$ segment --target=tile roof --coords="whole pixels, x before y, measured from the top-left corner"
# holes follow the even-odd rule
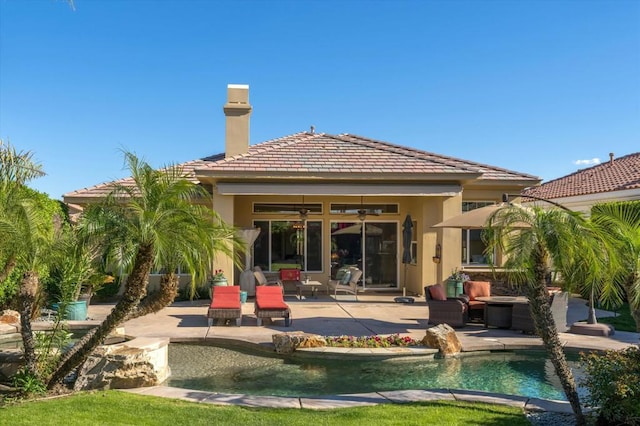
[[[444,178],[448,175],[468,175],[469,179],[478,176],[483,179],[530,180],[537,182],[538,178],[530,175],[414,149],[350,134],[331,135],[322,133],[312,133],[302,132],[250,146],[248,153],[219,161],[206,163],[206,168],[196,169],[197,173],[210,174],[214,172],[281,172],[306,174],[311,173],[339,173],[344,176],[361,173],[406,175],[427,174],[437,174]]]
[[[181,164],[186,174],[196,182],[198,176],[210,176],[236,174],[246,177],[270,174],[307,175],[334,177],[338,174],[343,178],[365,174],[371,174],[410,178],[419,176],[453,180],[464,179],[486,181],[507,181],[534,184],[540,179],[531,175],[460,159],[441,155],[350,134],[331,135],[322,133],[299,132],[295,134],[249,146],[248,153],[226,158],[223,153]],[[107,194],[113,182],[109,182],[64,194],[65,198],[99,197]],[[130,177],[116,182],[125,185],[133,183]]]
[[[581,170],[560,178],[546,182],[539,186],[528,188],[521,194],[551,199],[633,189],[640,189],[640,152],[614,159],[586,169]]]

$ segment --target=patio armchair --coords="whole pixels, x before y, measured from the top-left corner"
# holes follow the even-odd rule
[[[358,298],[358,282],[362,275],[362,271],[354,267],[350,267],[339,279],[333,280],[329,280],[328,284],[328,288],[334,292],[334,298],[338,299],[337,298],[337,293],[340,292],[354,294],[357,302]]]
[[[486,303],[475,299],[478,297],[491,297],[491,283],[487,281],[472,281],[470,280],[463,283],[463,292],[469,299],[468,303],[469,309],[469,318],[472,320],[484,320],[484,312]]]
[[[214,319],[236,319],[236,325],[241,326],[242,316],[240,290],[240,286],[212,286],[212,300],[207,312],[208,326],[211,327]]]
[[[447,298],[444,288],[441,284],[432,285],[424,287],[425,296],[429,312],[428,323],[434,325],[443,324],[447,324],[453,327],[462,327],[466,326],[468,319],[468,297],[464,295]]]
[[[282,281],[279,279],[267,279],[267,278],[259,266],[255,266],[253,272],[258,286],[276,286],[283,287]]]
[[[281,288],[274,286],[256,286],[255,314],[257,319],[257,325],[261,327],[263,318],[284,318],[284,322],[286,327],[290,326],[291,318],[291,311],[289,306],[284,301],[283,294]]]
[[[550,292],[551,302],[551,312],[558,332],[566,332],[569,328],[567,324],[567,317],[569,294],[568,292]],[[536,333],[535,326],[530,310],[530,304],[514,304],[512,312],[512,329],[522,331],[525,333]]]

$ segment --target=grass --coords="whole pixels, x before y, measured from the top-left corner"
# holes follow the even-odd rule
[[[619,308],[614,311],[619,315],[612,317],[608,317],[598,318],[598,322],[613,325],[615,329],[621,331],[625,331],[636,332],[636,325],[635,321],[631,315],[630,310],[628,303],[625,303]]]
[[[359,425],[363,424],[388,425],[493,425],[516,426],[529,424],[521,408],[496,405],[447,401],[403,404],[386,404],[374,406],[325,410],[250,408],[235,406],[220,406],[132,394],[116,391],[80,393],[64,397],[5,405],[0,408],[1,423],[15,426],[36,424],[40,426],[65,424],[65,426],[82,425],[198,425],[299,425]]]

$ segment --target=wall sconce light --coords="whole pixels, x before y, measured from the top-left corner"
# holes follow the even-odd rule
[[[440,263],[441,257],[441,244],[439,243],[437,243],[435,247],[435,256],[432,257],[433,262],[437,264],[438,263]]]

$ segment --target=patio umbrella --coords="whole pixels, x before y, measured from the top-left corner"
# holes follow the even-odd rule
[[[413,224],[411,216],[408,214],[405,219],[403,223],[403,238],[402,245],[403,249],[402,262],[405,264],[411,263],[412,258],[411,253],[411,245],[413,230]]]
[[[238,234],[246,244],[246,253],[245,268],[241,273],[239,282],[241,290],[246,291],[249,296],[255,296],[255,278],[253,272],[250,270],[251,266],[251,249],[260,232],[260,228],[246,228],[239,230]]]
[[[484,228],[491,216],[505,204],[495,204],[471,210],[443,221],[431,226],[435,228],[444,228],[479,229]]]
[[[360,235],[362,232],[362,223],[356,223],[356,224],[343,228],[337,230],[332,233],[332,235],[345,235],[349,234],[356,235]],[[381,235],[384,231],[380,228],[366,223],[365,228],[367,235]]]
[[[404,270],[403,295],[406,293],[406,288],[407,264],[411,263],[412,259],[411,250],[411,246],[413,230],[413,224],[411,216],[408,213],[403,223],[403,228],[402,237],[403,235],[402,245],[403,249],[402,262],[405,265]]]
[[[472,229],[480,229],[485,228],[490,218],[500,209],[508,205],[509,204],[501,203],[486,206],[468,211],[456,216],[450,218],[434,225],[431,227],[438,228],[449,228]],[[525,223],[520,223],[510,225],[515,228],[526,228],[530,226]],[[515,205],[521,208],[528,209],[519,205]]]

